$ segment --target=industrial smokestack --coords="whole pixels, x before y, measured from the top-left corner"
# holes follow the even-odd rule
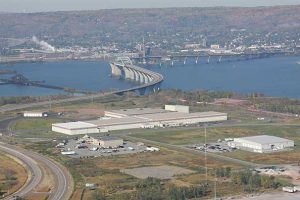
[[[54,52],[56,51],[55,47],[54,47],[46,42],[45,41],[41,41],[35,36],[33,36],[32,39],[33,42],[40,46],[41,46],[42,49],[46,51]]]

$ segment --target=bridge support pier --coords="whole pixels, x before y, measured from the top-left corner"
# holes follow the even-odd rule
[[[111,67],[112,75],[117,77],[121,77],[122,75],[122,71],[118,66],[113,63],[110,64]]]
[[[145,82],[144,75],[144,74],[140,72],[136,72],[139,74],[139,82],[143,84]]]
[[[124,73],[125,77],[125,79],[132,80],[134,80],[134,75],[133,71],[126,67],[123,67],[125,75]]]

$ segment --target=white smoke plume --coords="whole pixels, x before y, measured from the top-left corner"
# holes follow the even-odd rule
[[[54,47],[46,42],[45,41],[41,41],[35,36],[33,36],[32,39],[32,41],[38,45],[40,45],[43,50],[47,51],[54,52],[56,51],[55,47]]]

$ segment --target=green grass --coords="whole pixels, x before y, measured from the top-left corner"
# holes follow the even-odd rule
[[[300,163],[300,126],[280,125],[268,125],[254,126],[246,125],[248,126],[226,127],[215,127],[207,129],[207,142],[214,142],[219,139],[223,139],[229,137],[240,137],[258,135],[266,134],[285,138],[290,139],[295,141],[295,147],[290,151],[275,152],[266,154],[262,154],[249,152],[240,150],[233,152],[226,153],[222,153],[222,155],[256,163],[265,164],[283,164]],[[137,132],[131,135],[132,136],[136,137],[169,144],[178,145],[183,145],[204,143],[204,129],[188,130],[165,130],[167,131],[161,130],[148,131],[144,132]]]
[[[40,129],[51,130],[51,125],[54,123],[58,123],[63,121],[60,119],[44,118],[38,119],[40,118],[35,118],[33,119],[22,119],[18,120],[10,126],[11,130],[16,131],[21,130],[25,130]]]
[[[264,134],[277,136],[295,140],[295,143],[300,145],[300,126],[293,126],[271,125],[261,125],[257,126],[253,125],[249,125],[245,126],[221,127],[211,127],[207,128],[207,142],[214,142],[220,139],[231,137],[240,137],[256,135],[260,135]],[[200,128],[198,129],[169,129],[165,130],[161,129],[133,133],[131,136],[151,140],[166,143],[177,145],[182,145],[200,143],[204,143],[205,140],[204,135],[204,128]]]
[[[10,129],[14,132],[16,133],[17,137],[28,138],[47,138],[60,137],[64,135],[57,133],[51,131],[51,125],[54,123],[59,123],[64,121],[62,119],[44,118],[40,119],[34,118],[36,119],[21,119],[16,121],[10,125]]]

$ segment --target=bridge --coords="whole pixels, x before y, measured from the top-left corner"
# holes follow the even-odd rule
[[[249,60],[265,58],[276,56],[285,55],[292,52],[259,52],[255,53],[215,53],[193,54],[175,54],[163,56],[156,56],[136,57],[132,57],[131,60],[135,61],[135,62],[147,64],[148,63],[154,63],[162,65],[164,63],[169,63],[172,67],[174,64],[174,62],[180,62],[184,64],[185,65],[186,64],[188,59],[193,59],[195,64],[199,64],[200,62],[205,63],[218,62],[216,63],[227,62],[232,62],[236,61]]]
[[[139,92],[140,95],[144,95],[146,93],[156,92],[156,91],[160,90],[160,85],[163,80],[163,76],[161,74],[148,70],[144,68],[133,65],[129,57],[118,57],[115,61],[110,63],[112,75],[113,76],[117,78],[134,82],[138,84],[137,86],[132,88],[121,90],[116,91],[116,94],[122,94],[126,92]]]

